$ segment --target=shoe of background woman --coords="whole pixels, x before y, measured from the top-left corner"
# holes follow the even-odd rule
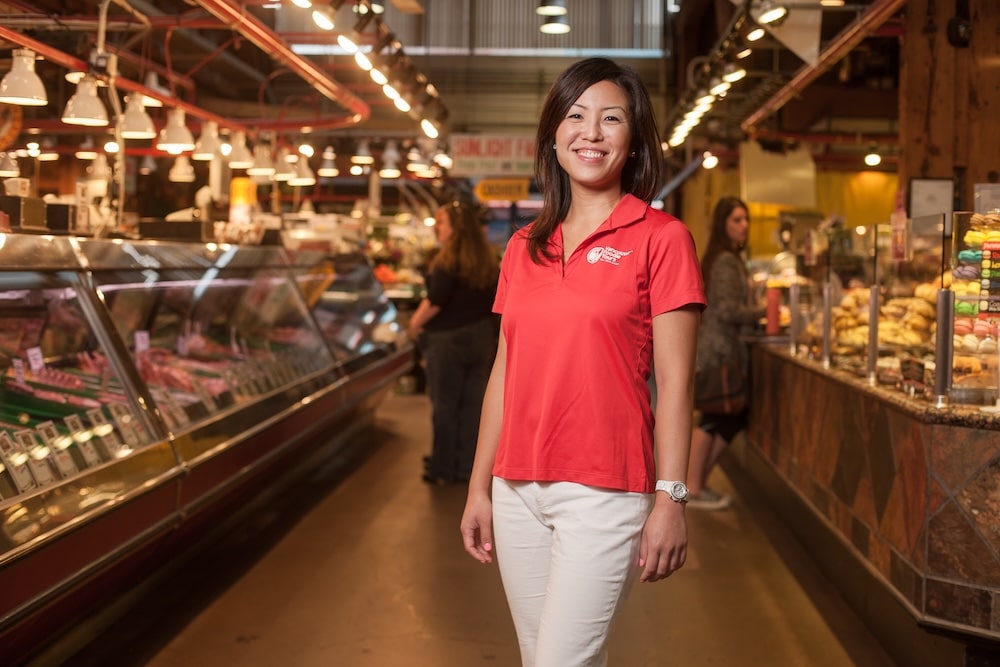
[[[712,510],[718,510],[725,509],[731,506],[732,502],[731,496],[717,492],[706,487],[696,494],[690,494],[687,499],[687,505],[695,509]]]

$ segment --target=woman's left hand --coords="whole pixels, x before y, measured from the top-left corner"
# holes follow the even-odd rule
[[[668,499],[658,498],[646,521],[642,532],[639,559],[639,566],[643,568],[640,578],[640,582],[654,582],[668,577],[683,566],[686,559],[687,543],[687,531],[683,505]]]

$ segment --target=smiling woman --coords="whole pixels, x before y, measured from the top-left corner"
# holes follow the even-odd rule
[[[633,582],[663,580],[685,563],[687,536],[683,505],[691,422],[690,392],[698,321],[704,298],[692,237],[681,221],[648,205],[660,181],[661,147],[648,94],[634,71],[601,57],[574,63],[559,76],[546,97],[536,135],[535,176],[544,200],[538,218],[508,241],[493,310],[501,314],[501,335],[484,402],[476,454],[461,530],[466,551],[482,563],[492,562],[495,536],[499,564],[525,665],[605,665],[608,631]],[[654,411],[647,383],[655,359],[657,397]]]

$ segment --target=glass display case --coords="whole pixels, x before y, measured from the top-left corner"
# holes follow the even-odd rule
[[[0,234],[0,591],[0,645],[28,644],[46,628],[33,620],[38,610],[71,602],[67,592],[153,541],[181,540],[186,531],[198,533],[227,499],[271,483],[290,466],[354,433],[352,422],[369,418],[381,398],[412,365],[412,347],[399,333],[394,310],[365,257],[266,247]]]
[[[1000,210],[984,214],[960,212],[954,214],[954,241],[951,256],[950,288],[954,295],[954,318],[952,328],[952,357],[953,373],[950,395],[953,402],[996,405],[998,397],[998,352],[997,337],[1000,320]]]

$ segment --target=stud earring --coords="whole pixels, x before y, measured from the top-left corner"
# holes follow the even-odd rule
[[[629,155],[631,156],[629,157],[634,157],[636,156],[636,152],[635,151],[631,151]]]
[[[552,147],[554,151],[555,150],[557,149],[557,145],[554,143]]]

